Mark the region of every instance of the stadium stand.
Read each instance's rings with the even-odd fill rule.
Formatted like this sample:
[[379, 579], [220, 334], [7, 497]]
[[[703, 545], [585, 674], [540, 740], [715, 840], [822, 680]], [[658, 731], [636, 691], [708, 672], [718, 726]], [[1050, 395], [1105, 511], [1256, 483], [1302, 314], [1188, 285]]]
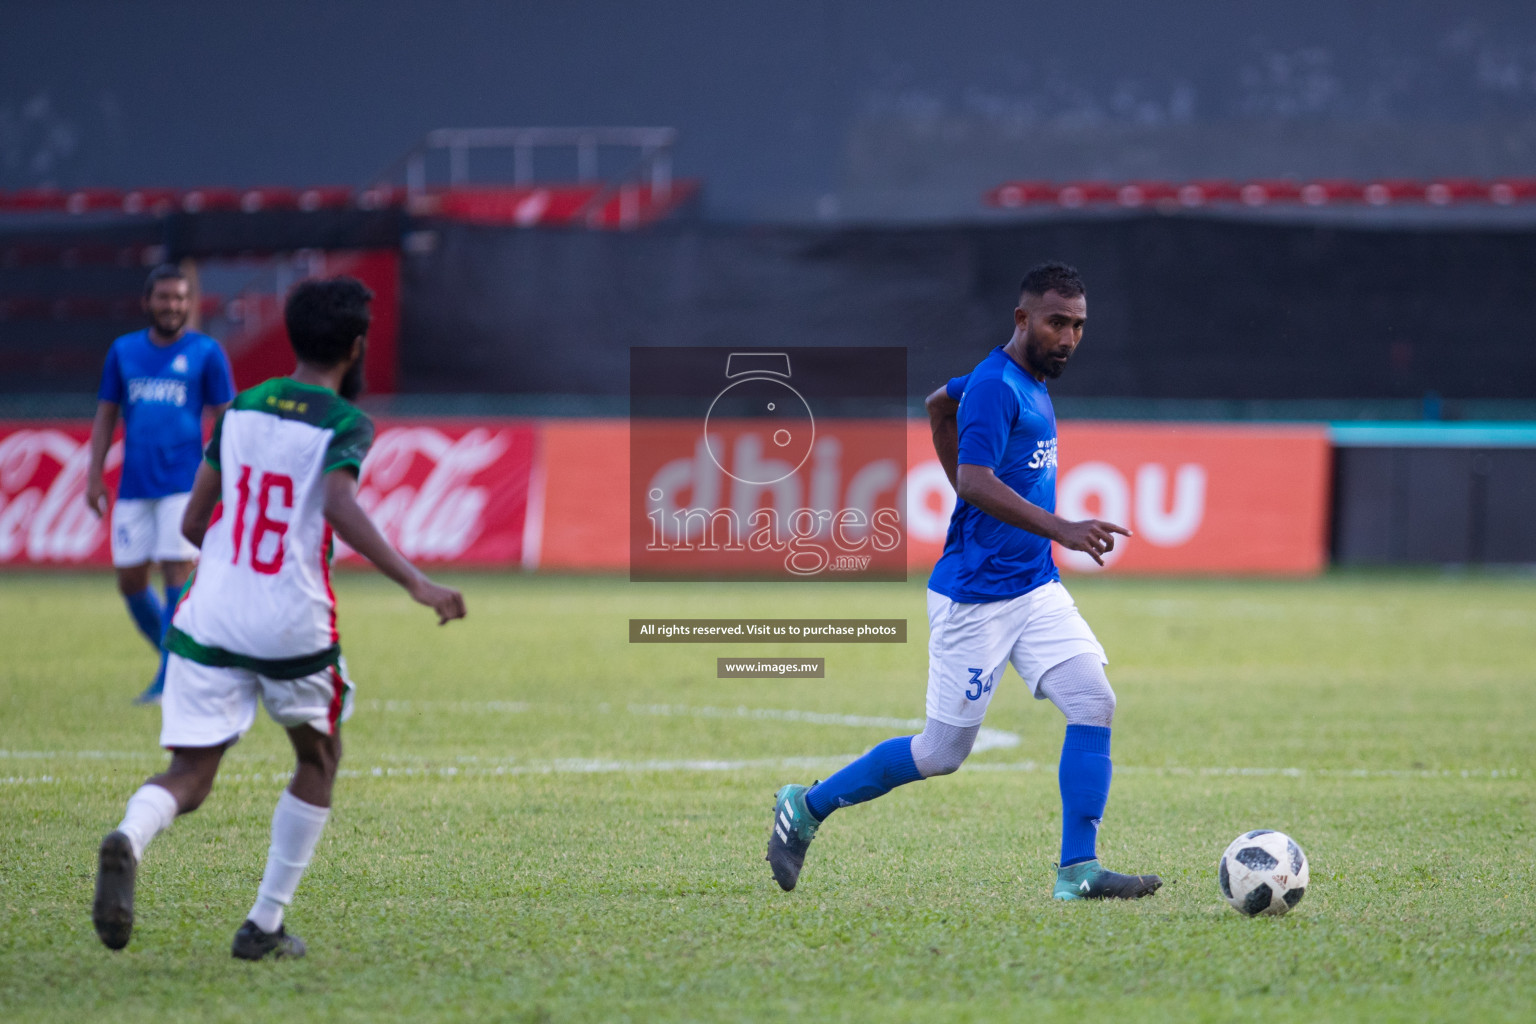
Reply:
[[987, 205], [1002, 209], [1039, 208], [1079, 209], [1098, 205], [1129, 209], [1156, 207], [1195, 209], [1208, 206], [1231, 205], [1258, 208], [1274, 205], [1300, 205], [1314, 207], [1363, 204], [1375, 208], [1413, 203], [1439, 207], [1472, 203], [1505, 206], [1536, 200], [1536, 178], [1505, 178], [1492, 180], [1456, 179], [1426, 181], [1404, 180], [1361, 181], [1276, 179], [1248, 181], [1217, 180], [1184, 182], [1148, 181], [1113, 182], [1099, 181], [1066, 182], [1014, 181], [999, 185], [984, 194]]
[[[242, 385], [257, 380], [288, 357], [274, 312], [290, 276], [282, 267], [296, 253], [330, 273], [356, 273], [370, 283], [388, 312], [375, 334], [368, 386], [376, 395], [394, 392], [399, 252], [413, 218], [487, 226], [625, 231], [659, 223], [687, 209], [699, 195], [698, 181], [673, 179], [670, 162], [677, 132], [669, 128], [450, 128], [430, 133], [373, 181], [363, 186], [0, 190], [0, 323], [5, 327], [0, 362], [9, 392], [43, 394], [85, 389], [98, 370], [104, 341], [140, 326], [139, 294], [144, 268], [167, 259], [234, 262], [248, 267], [247, 278], [225, 294], [203, 293], [198, 313], [215, 323]], [[511, 172], [496, 179], [495, 151], [511, 154]], [[482, 174], [470, 176], [472, 154]], [[618, 168], [603, 176], [605, 163]]]

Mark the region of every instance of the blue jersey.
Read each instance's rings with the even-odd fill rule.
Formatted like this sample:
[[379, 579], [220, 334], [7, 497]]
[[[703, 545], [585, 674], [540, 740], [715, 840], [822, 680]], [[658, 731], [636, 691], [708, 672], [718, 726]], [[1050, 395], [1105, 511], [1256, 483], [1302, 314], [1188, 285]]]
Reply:
[[[1046, 388], [998, 346], [965, 378], [956, 378], [946, 387], [952, 397], [963, 391], [958, 412], [959, 463], [991, 468], [999, 479], [1032, 504], [1054, 513], [1056, 498], [1057, 434], [1053, 407]], [[1059, 578], [1048, 539], [997, 520], [964, 501], [958, 501], [952, 515], [943, 553], [930, 578], [929, 588], [959, 603], [981, 603], [1015, 598]]]
[[126, 427], [119, 499], [158, 498], [190, 491], [202, 454], [202, 408], [231, 402], [234, 390], [230, 366], [220, 345], [211, 337], [190, 330], [171, 345], [155, 345], [146, 329], [118, 337], [108, 352], [98, 398], [120, 405]]

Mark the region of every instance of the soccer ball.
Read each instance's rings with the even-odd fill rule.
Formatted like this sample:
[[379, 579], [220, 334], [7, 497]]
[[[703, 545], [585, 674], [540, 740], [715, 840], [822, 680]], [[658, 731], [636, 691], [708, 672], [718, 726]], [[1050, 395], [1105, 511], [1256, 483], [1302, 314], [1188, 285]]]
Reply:
[[1221, 857], [1219, 869], [1219, 885], [1222, 895], [1235, 909], [1248, 916], [1284, 914], [1299, 903], [1308, 885], [1309, 875], [1307, 860], [1299, 845], [1283, 833], [1261, 829], [1244, 833], [1232, 842]]

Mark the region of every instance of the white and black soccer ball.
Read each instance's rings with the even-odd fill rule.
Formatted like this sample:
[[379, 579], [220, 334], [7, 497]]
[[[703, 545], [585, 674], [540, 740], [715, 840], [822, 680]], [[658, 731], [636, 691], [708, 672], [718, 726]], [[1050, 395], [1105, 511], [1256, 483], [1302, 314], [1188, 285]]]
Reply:
[[1219, 869], [1219, 887], [1224, 898], [1238, 911], [1248, 916], [1284, 914], [1299, 903], [1305, 893], [1309, 878], [1307, 859], [1298, 844], [1283, 833], [1263, 829], [1246, 832], [1232, 842], [1221, 857]]

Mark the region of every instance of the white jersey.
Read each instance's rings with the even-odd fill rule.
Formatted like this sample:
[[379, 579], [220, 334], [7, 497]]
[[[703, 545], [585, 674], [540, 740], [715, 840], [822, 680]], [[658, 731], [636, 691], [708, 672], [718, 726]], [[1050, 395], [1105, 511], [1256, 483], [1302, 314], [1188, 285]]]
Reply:
[[341, 467], [357, 473], [373, 439], [373, 425], [364, 413], [328, 389], [278, 377], [239, 394], [216, 426], [204, 458], [222, 473], [222, 515], [208, 529], [195, 575], [173, 618], [166, 642], [169, 651], [208, 666], [249, 668], [274, 678], [300, 678], [336, 662], [340, 652], [330, 578], [331, 530], [323, 515], [325, 474]]

